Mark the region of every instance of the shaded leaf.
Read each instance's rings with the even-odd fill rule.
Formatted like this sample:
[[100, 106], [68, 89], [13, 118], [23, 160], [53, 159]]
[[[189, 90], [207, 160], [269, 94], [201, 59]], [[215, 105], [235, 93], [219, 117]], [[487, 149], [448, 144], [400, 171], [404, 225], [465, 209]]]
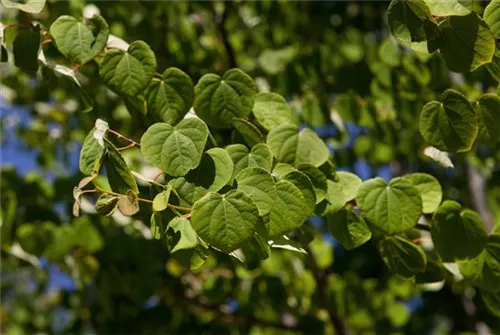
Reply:
[[241, 191], [237, 190], [232, 190], [224, 195], [210, 192], [202, 198], [195, 202], [193, 209], [191, 218], [193, 227], [200, 237], [209, 244], [222, 251], [228, 253], [241, 247], [246, 240], [252, 236], [259, 218], [257, 208], [251, 199]]
[[396, 274], [404, 278], [413, 278], [417, 273], [425, 271], [426, 265], [426, 257], [423, 250], [409, 241], [397, 236], [395, 237], [388, 237], [379, 242], [379, 250], [383, 260], [390, 270]]
[[104, 140], [105, 148], [106, 149], [104, 163], [109, 184], [113, 191], [121, 194], [126, 195], [130, 189], [131, 191], [138, 193], [138, 187], [134, 177], [121, 154], [110, 141], [105, 138]]
[[104, 147], [100, 145], [94, 135], [95, 128], [93, 128], [87, 135], [83, 143], [82, 148], [80, 152], [79, 165], [80, 171], [84, 174], [88, 175], [92, 175], [98, 173], [100, 166], [102, 162], [102, 158], [104, 154]]
[[264, 143], [264, 137], [260, 130], [256, 126], [250, 122], [243, 119], [237, 118], [233, 118], [233, 124], [236, 129], [242, 136], [246, 144], [250, 147], [252, 147], [259, 143]]
[[100, 195], [95, 206], [96, 211], [101, 215], [108, 216], [112, 215], [115, 211], [116, 210], [119, 199], [117, 196], [111, 195], [105, 193]]
[[36, 72], [38, 69], [38, 57], [40, 50], [41, 36], [39, 27], [36, 27], [32, 29], [24, 29], [19, 31], [15, 39], [13, 44], [13, 48], [14, 62], [16, 66], [25, 71], [31, 74]]
[[180, 121], [188, 112], [192, 106], [194, 101], [194, 87], [190, 77], [178, 68], [168, 68], [163, 74], [162, 79], [153, 79], [146, 92], [148, 105], [152, 113], [158, 116], [162, 121], [173, 125]]
[[209, 191], [217, 192], [223, 187], [230, 182], [233, 172], [234, 164], [230, 156], [227, 151], [221, 148], [212, 148], [203, 154], [199, 165], [197, 168], [189, 172], [185, 177], [187, 181], [191, 182], [198, 186], [200, 186]]
[[371, 239], [372, 234], [368, 226], [363, 218], [359, 214], [352, 210], [341, 209], [338, 213], [326, 216], [326, 221], [330, 232], [335, 239], [338, 240], [341, 245], [348, 250], [358, 247]]

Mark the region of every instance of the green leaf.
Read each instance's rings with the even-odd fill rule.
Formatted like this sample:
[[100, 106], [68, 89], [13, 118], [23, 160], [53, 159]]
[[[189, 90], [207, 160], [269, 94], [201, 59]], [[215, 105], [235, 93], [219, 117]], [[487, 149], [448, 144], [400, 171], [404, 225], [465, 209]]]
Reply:
[[253, 113], [258, 122], [267, 130], [270, 130], [283, 124], [291, 122], [291, 109], [284, 98], [277, 93], [261, 92], [255, 96], [255, 101], [253, 107]]
[[157, 123], [148, 128], [141, 139], [141, 150], [145, 158], [152, 164], [168, 174], [172, 176], [183, 176], [190, 170], [197, 167], [200, 162], [201, 158], [209, 133], [208, 128], [204, 122], [196, 118], [188, 118], [183, 120], [174, 127], [166, 123]]
[[431, 13], [423, 0], [412, 1], [400, 0], [394, 0], [391, 3], [387, 11], [388, 21], [392, 33], [399, 41], [416, 42], [427, 41], [427, 36], [426, 25], [436, 25]]
[[151, 234], [154, 239], [159, 240], [162, 238], [165, 230], [164, 228], [162, 216], [159, 212], [153, 212], [151, 216], [150, 223]]
[[482, 291], [481, 294], [482, 299], [484, 303], [488, 309], [491, 313], [493, 315], [500, 318], [500, 291], [496, 292], [492, 292]]
[[119, 199], [116, 196], [104, 193], [99, 197], [95, 206], [96, 211], [101, 215], [108, 216], [112, 215], [115, 212], [117, 205]]
[[153, 200], [152, 209], [156, 212], [160, 212], [165, 210], [169, 207], [168, 206], [171, 190], [170, 186], [169, 188], [168, 186], [165, 190], [157, 194]]
[[103, 51], [107, 43], [109, 35], [109, 27], [106, 21], [100, 15], [95, 15], [90, 19], [86, 19], [79, 21], [72, 16], [63, 15], [53, 22], [50, 28], [50, 33], [57, 49], [66, 57], [72, 61], [82, 65], [90, 61], [102, 51]]
[[205, 244], [200, 242], [200, 243], [196, 248], [192, 249], [183, 249], [179, 250], [170, 256], [177, 261], [180, 265], [193, 271], [199, 269], [206, 261], [210, 255], [210, 249]]
[[75, 245], [80, 247], [92, 253], [96, 252], [103, 248], [104, 244], [103, 238], [96, 227], [86, 218], [81, 218], [76, 220], [73, 224], [75, 237], [74, 238]]
[[341, 209], [346, 205], [347, 201], [342, 189], [342, 184], [339, 182], [335, 182], [331, 180], [327, 180], [327, 193], [325, 199], [319, 206], [318, 214], [320, 214], [324, 216], [337, 213]]
[[486, 64], [485, 67], [494, 79], [500, 82], [500, 49], [496, 48], [498, 49], [495, 51], [495, 55], [493, 58], [491, 62]]
[[167, 229], [167, 235], [170, 235], [169, 241], [169, 245], [171, 249], [170, 252], [173, 253], [180, 250], [187, 249], [191, 249], [196, 247], [199, 243], [197, 235], [191, 224], [189, 220], [185, 218], [176, 217], [169, 222]]
[[11, 0], [2, 0], [2, 4], [7, 8], [9, 8], [18, 9], [28, 13], [40, 13], [45, 5], [46, 1], [47, 0], [28, 0], [24, 2], [13, 1]]
[[174, 125], [182, 119], [189, 111], [193, 104], [194, 98], [194, 87], [190, 77], [178, 68], [169, 68], [164, 72], [161, 80], [154, 78], [147, 89], [146, 93], [149, 109], [164, 122]]
[[117, 206], [121, 213], [126, 216], [132, 216], [139, 212], [139, 206], [137, 194], [137, 191], [129, 190], [128, 190], [125, 196], [120, 196], [118, 201]]
[[284, 163], [277, 163], [272, 172], [273, 176], [278, 179], [284, 179], [286, 175], [294, 171], [296, 171], [298, 170], [294, 167], [288, 164]]
[[432, 15], [441, 17], [448, 16], [462, 16], [470, 14], [472, 12], [473, 4], [473, 0], [448, 0], [444, 1], [432, 0], [423, 0], [428, 7]]
[[242, 136], [245, 142], [249, 147], [253, 147], [257, 144], [265, 142], [264, 136], [258, 128], [253, 124], [247, 120], [238, 118], [233, 118], [233, 125]]
[[313, 165], [305, 163], [298, 166], [298, 170], [306, 175], [311, 181], [313, 185], [316, 198], [316, 203], [318, 203], [325, 199], [328, 187], [327, 183], [327, 179], [324, 173]]
[[260, 167], [247, 167], [236, 175], [237, 187], [253, 200], [258, 209], [260, 217], [269, 213], [277, 196], [277, 193], [274, 181], [269, 172]]
[[146, 88], [151, 81], [156, 70], [156, 61], [155, 54], [145, 42], [141, 41], [134, 41], [129, 47], [127, 51], [116, 49], [109, 49], [106, 53], [99, 66], [99, 75], [106, 85], [115, 92], [131, 96], [136, 96]]
[[36, 27], [32, 29], [26, 29], [20, 30], [15, 39], [13, 44], [13, 48], [14, 62], [16, 66], [25, 71], [29, 73], [35, 73], [38, 69], [38, 55], [40, 51], [41, 36], [39, 27]]
[[288, 181], [280, 181], [275, 184], [277, 192], [276, 200], [271, 209], [270, 215], [264, 218], [266, 229], [270, 237], [274, 237], [282, 235], [292, 230], [300, 227], [305, 221], [308, 215], [309, 209], [301, 192], [295, 185]]
[[467, 261], [459, 262], [459, 269], [463, 276], [472, 282], [476, 286], [486, 291], [496, 292], [500, 292], [500, 287], [498, 283], [500, 282], [500, 234], [494, 233], [488, 237], [488, 240], [484, 249], [477, 257]]
[[230, 156], [227, 151], [221, 148], [212, 148], [204, 153], [199, 165], [196, 169], [190, 171], [186, 176], [186, 180], [193, 183], [198, 186], [201, 186], [209, 191], [216, 192], [230, 182], [234, 168], [234, 164]]
[[492, 0], [486, 7], [483, 14], [483, 18], [486, 23], [489, 27], [492, 33], [495, 38], [499, 38], [500, 36], [500, 0]]
[[313, 166], [318, 167], [325, 163], [329, 157], [329, 152], [323, 141], [311, 129], [305, 129], [299, 132], [297, 126], [293, 124], [287, 123], [279, 126], [271, 130], [267, 138], [267, 143], [278, 161], [291, 164], [297, 167], [301, 164], [306, 163], [312, 164]]
[[431, 235], [437, 252], [444, 262], [452, 262], [463, 259], [476, 257], [482, 251], [485, 246], [487, 238], [487, 234], [480, 216], [476, 212], [467, 209], [462, 210], [460, 204], [454, 201], [446, 200], [438, 209], [434, 216], [431, 231]]
[[234, 164], [234, 168], [232, 180], [239, 172], [248, 167], [261, 167], [267, 171], [271, 170], [273, 159], [272, 153], [268, 145], [261, 143], [256, 145], [249, 152], [249, 149], [243, 145], [239, 144], [229, 145], [225, 149], [229, 154]]
[[328, 228], [333, 237], [347, 250], [351, 250], [358, 247], [371, 239], [372, 234], [368, 226], [363, 218], [359, 214], [352, 210], [341, 209], [338, 213], [326, 216], [326, 220]]
[[403, 177], [410, 181], [417, 188], [420, 193], [422, 200], [423, 213], [425, 214], [434, 213], [440, 205], [442, 198], [442, 191], [441, 186], [438, 180], [434, 177], [428, 174], [422, 173], [414, 173]]
[[470, 72], [476, 69], [480, 66], [491, 62], [495, 51], [495, 40], [488, 26], [475, 12], [465, 16], [450, 16], [445, 22], [440, 25], [440, 36], [438, 42], [439, 48], [448, 68], [452, 71], [457, 72]]
[[311, 215], [314, 210], [316, 206], [316, 198], [313, 185], [311, 181], [308, 176], [303, 173], [299, 171], [293, 171], [285, 176], [284, 180], [288, 181], [295, 185], [299, 189], [303, 196], [305, 201], [305, 205], [308, 207], [307, 215]]
[[241, 247], [245, 241], [251, 237], [255, 231], [257, 223], [259, 219], [258, 210], [251, 198], [246, 195], [241, 190], [232, 190], [224, 195], [210, 192], [202, 198], [195, 202], [191, 215], [192, 225], [194, 229], [203, 240], [212, 246], [224, 252], [229, 253]]
[[106, 151], [105, 154], [104, 163], [109, 184], [113, 191], [122, 194], [128, 194], [129, 189], [138, 194], [138, 187], [135, 179], [127, 165], [121, 154], [110, 141], [104, 138], [104, 143]]
[[82, 148], [80, 153], [79, 166], [81, 172], [86, 175], [90, 175], [97, 174], [100, 168], [102, 158], [104, 154], [104, 149], [97, 140], [94, 136], [95, 127], [87, 135], [83, 143]]
[[414, 277], [416, 273], [425, 271], [426, 265], [426, 257], [423, 250], [409, 241], [398, 236], [394, 237], [388, 237], [379, 242], [379, 250], [383, 260], [390, 270], [396, 274], [404, 278], [410, 278]]
[[476, 114], [469, 100], [462, 93], [449, 89], [442, 94], [442, 102], [432, 101], [428, 103], [424, 106], [420, 115], [420, 132], [426, 142], [440, 150], [449, 152], [456, 151], [461, 152], [470, 150], [478, 132], [478, 122]]
[[247, 246], [251, 248], [254, 252], [256, 252], [259, 258], [259, 259], [264, 260], [270, 257], [270, 246], [266, 240], [265, 240], [260, 236], [259, 236], [256, 232], [251, 239], [247, 242]]
[[196, 97], [194, 104], [194, 109], [197, 115], [209, 125], [213, 127], [222, 128], [231, 128], [233, 118], [241, 118], [245, 117], [251, 113], [253, 104], [253, 99], [257, 91], [254, 81], [245, 73], [239, 69], [232, 69], [225, 72], [222, 78], [215, 74], [206, 74], [200, 79], [195, 88]]
[[343, 194], [345, 203], [346, 203], [352, 200], [356, 197], [358, 190], [362, 183], [362, 180], [356, 175], [352, 173], [343, 171], [338, 171], [336, 174], [338, 178], [338, 183]]
[[174, 189], [179, 198], [191, 206], [199, 199], [203, 197], [208, 191], [205, 187], [197, 186], [193, 183], [188, 182], [185, 178], [181, 177], [181, 178], [172, 179], [168, 184], [170, 186]]
[[478, 137], [483, 141], [492, 145], [496, 144], [500, 139], [500, 97], [495, 94], [490, 93], [488, 94], [483, 94], [477, 102], [479, 119], [479, 133]]
[[415, 226], [422, 212], [422, 200], [418, 189], [408, 180], [401, 178], [393, 178], [388, 185], [382, 178], [378, 177], [366, 181], [359, 187], [356, 198], [358, 206], [362, 213], [369, 221], [374, 226], [387, 234], [391, 235], [402, 232]]

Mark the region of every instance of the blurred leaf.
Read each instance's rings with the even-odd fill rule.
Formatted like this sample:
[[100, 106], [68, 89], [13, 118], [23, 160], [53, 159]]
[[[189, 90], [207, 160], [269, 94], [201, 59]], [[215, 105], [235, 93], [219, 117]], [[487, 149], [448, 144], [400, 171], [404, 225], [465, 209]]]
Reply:
[[283, 124], [291, 121], [291, 108], [283, 97], [275, 93], [261, 92], [255, 96], [255, 101], [253, 107], [253, 113], [258, 121], [265, 129], [270, 130]]

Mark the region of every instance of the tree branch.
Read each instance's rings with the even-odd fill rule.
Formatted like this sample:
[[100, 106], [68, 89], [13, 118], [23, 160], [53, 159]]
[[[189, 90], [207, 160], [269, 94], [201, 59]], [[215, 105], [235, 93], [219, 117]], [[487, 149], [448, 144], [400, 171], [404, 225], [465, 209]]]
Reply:
[[228, 11], [227, 9], [228, 3], [225, 3], [224, 9], [222, 14], [218, 15], [216, 11], [214, 6], [212, 6], [212, 12], [214, 16], [215, 25], [219, 34], [227, 54], [228, 61], [230, 68], [234, 68], [238, 67], [236, 62], [234, 50], [229, 40], [226, 28], [225, 27], [225, 23], [228, 16]]
[[480, 215], [484, 222], [486, 230], [491, 233], [494, 225], [492, 215], [488, 205], [486, 183], [485, 179], [470, 163], [466, 162], [467, 169], [468, 183], [469, 189], [471, 194], [471, 198], [474, 206], [476, 210]]
[[310, 248], [306, 248], [307, 254], [307, 258], [308, 262], [316, 283], [317, 291], [322, 307], [327, 310], [330, 320], [335, 330], [335, 334], [339, 335], [343, 335], [348, 334], [344, 323], [334, 312], [329, 306], [328, 300], [327, 287], [326, 279], [324, 271], [320, 269], [312, 252]]

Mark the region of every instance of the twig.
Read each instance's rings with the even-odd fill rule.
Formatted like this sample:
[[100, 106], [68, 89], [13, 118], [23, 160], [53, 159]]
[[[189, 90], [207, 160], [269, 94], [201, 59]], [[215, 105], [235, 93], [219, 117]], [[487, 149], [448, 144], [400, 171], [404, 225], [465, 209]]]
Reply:
[[135, 146], [140, 147], [140, 144], [131, 139], [126, 137], [115, 131], [111, 129], [106, 130], [119, 138], [122, 140], [130, 142], [128, 143], [133, 143]]
[[42, 46], [44, 46], [48, 44], [52, 43], [52, 39], [48, 39], [43, 41], [42, 42]]
[[163, 176], [163, 171], [158, 172], [157, 174], [153, 179], [153, 181], [156, 181], [162, 174]]
[[119, 151], [123, 151], [134, 147], [137, 145], [134, 143], [130, 143], [130, 144], [124, 147], [121, 147], [117, 149]]
[[306, 248], [308, 262], [316, 283], [317, 291], [322, 307], [327, 310], [330, 320], [335, 330], [335, 334], [339, 335], [343, 335], [348, 334], [344, 323], [334, 312], [329, 306], [328, 299], [326, 278], [325, 277], [325, 272], [320, 269], [313, 254], [309, 247]]
[[75, 72], [79, 69], [81, 65], [80, 64], [76, 64], [72, 69], [74, 73]]
[[154, 77], [159, 79], [163, 80], [163, 75], [159, 73], [154, 73]]
[[227, 9], [228, 3], [225, 3], [224, 11], [223, 11], [222, 15], [218, 15], [213, 5], [212, 7], [212, 12], [214, 16], [215, 24], [218, 31], [227, 54], [228, 62], [231, 68], [235, 68], [238, 67], [236, 62], [234, 50], [229, 40], [227, 32], [225, 27], [225, 23], [228, 16], [228, 12]]

